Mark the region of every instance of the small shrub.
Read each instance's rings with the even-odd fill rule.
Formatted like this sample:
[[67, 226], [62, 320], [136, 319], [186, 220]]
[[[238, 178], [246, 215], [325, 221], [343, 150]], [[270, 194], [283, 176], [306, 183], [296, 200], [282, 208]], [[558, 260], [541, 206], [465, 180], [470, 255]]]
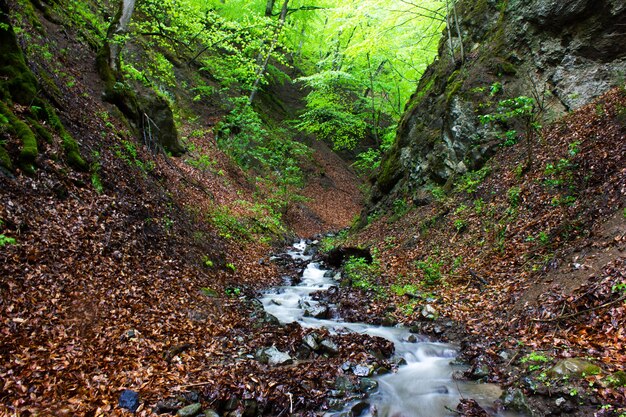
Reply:
[[345, 263], [343, 268], [346, 276], [351, 282], [352, 287], [359, 288], [366, 290], [373, 290], [378, 291], [381, 289], [375, 283], [376, 278], [380, 272], [380, 267], [376, 262], [368, 263], [365, 258], [355, 257], [350, 257]]
[[476, 192], [477, 188], [485, 179], [491, 172], [491, 167], [486, 166], [476, 171], [471, 171], [465, 174], [461, 179], [458, 186], [460, 190], [472, 194]]
[[463, 219], [456, 219], [454, 222], [454, 227], [458, 233], [459, 233], [464, 230], [467, 226], [467, 222]]
[[433, 286], [440, 283], [442, 278], [442, 273], [441, 269], [443, 265], [443, 261], [436, 261], [430, 257], [425, 260], [421, 260], [416, 262], [416, 267], [423, 272], [424, 280], [425, 285]]
[[14, 245], [16, 244], [16, 240], [15, 238], [7, 237], [6, 235], [2, 234], [0, 234], [0, 247], [3, 247], [9, 245]]
[[513, 207], [518, 207], [520, 202], [521, 188], [516, 186], [517, 187], [511, 187], [507, 192], [509, 204]]

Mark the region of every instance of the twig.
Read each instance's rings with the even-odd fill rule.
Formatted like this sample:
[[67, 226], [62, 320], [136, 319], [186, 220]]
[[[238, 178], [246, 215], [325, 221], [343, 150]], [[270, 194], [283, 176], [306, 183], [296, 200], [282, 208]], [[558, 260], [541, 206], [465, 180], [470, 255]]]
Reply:
[[520, 352], [521, 351], [517, 351], [510, 360], [507, 364], [506, 367], [509, 367], [518, 356]]
[[448, 411], [453, 412], [459, 415], [463, 415], [463, 413], [457, 410], [451, 408], [447, 406], [443, 407]]
[[293, 414], [293, 394], [289, 392], [287, 394], [289, 398], [290, 404], [290, 414]]
[[204, 382], [196, 383], [192, 384], [180, 385], [175, 388], [179, 389], [183, 389], [186, 388], [202, 386], [209, 385], [214, 383], [214, 381], [208, 381]]
[[626, 295], [610, 302], [608, 302], [599, 306], [594, 307], [587, 309], [574, 313], [559, 316], [554, 318], [548, 319], [542, 319], [534, 318], [530, 321], [539, 322], [552, 322], [561, 320], [574, 317], [582, 314], [604, 308], [617, 303], [621, 301], [626, 300]]

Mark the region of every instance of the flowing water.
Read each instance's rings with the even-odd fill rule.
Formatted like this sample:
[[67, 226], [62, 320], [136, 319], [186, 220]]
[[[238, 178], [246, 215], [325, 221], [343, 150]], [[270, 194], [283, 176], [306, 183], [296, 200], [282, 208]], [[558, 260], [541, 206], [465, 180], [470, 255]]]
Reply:
[[[395, 344], [395, 354], [405, 359], [406, 365], [400, 366], [397, 372], [377, 377], [379, 388], [367, 398], [371, 408], [363, 412], [362, 416], [397, 417], [451, 417], [457, 414], [453, 411], [461, 398], [476, 400], [485, 409], [493, 409], [493, 403], [501, 394], [501, 389], [496, 385], [453, 380], [452, 375], [455, 370], [465, 370], [462, 366], [453, 364], [459, 350], [453, 345], [429, 341], [427, 337], [418, 337], [417, 343], [406, 328], [377, 326], [360, 323], [350, 323], [339, 320], [325, 320], [304, 316], [303, 305], [315, 306], [317, 302], [310, 297], [313, 292], [326, 290], [338, 283], [317, 263], [312, 261], [312, 256], [305, 254], [306, 245], [304, 241], [299, 241], [288, 253], [295, 260], [310, 261], [302, 273], [302, 281], [296, 286], [288, 285], [274, 288], [266, 292], [261, 300], [267, 312], [278, 318], [281, 323], [297, 322], [304, 327], [315, 328], [325, 327], [332, 332], [340, 332], [351, 331], [386, 338]], [[520, 415], [499, 413], [499, 417], [511, 417]], [[349, 403], [343, 413], [349, 410]]]

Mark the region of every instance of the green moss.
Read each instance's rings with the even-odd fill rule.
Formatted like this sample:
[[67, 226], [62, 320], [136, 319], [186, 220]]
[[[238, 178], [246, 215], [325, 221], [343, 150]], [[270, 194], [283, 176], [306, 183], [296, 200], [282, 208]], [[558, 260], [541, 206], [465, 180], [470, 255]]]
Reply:
[[464, 83], [464, 81], [461, 77], [461, 79], [455, 80], [450, 84], [449, 83], [446, 87], [446, 101], [449, 103], [454, 96], [460, 91]]
[[23, 55], [17, 43], [17, 39], [10, 23], [7, 19], [5, 13], [0, 13], [0, 55], [2, 58], [0, 61], [0, 99], [7, 100], [9, 98], [22, 104], [27, 105], [33, 100], [37, 92], [37, 83], [35, 78], [25, 63]]
[[35, 135], [27, 124], [16, 118], [16, 119], [12, 121], [12, 127], [16, 134], [22, 142], [22, 147], [19, 158], [21, 163], [32, 164], [38, 155], [38, 149]]
[[376, 182], [381, 192], [385, 194], [391, 191], [402, 175], [402, 167], [400, 161], [400, 148], [397, 143], [396, 143], [383, 161], [381, 162], [380, 171]]
[[53, 142], [53, 137], [49, 130], [47, 129], [43, 126], [37, 121], [29, 117], [28, 121], [32, 129], [40, 139], [42, 139], [46, 142], [50, 144]]
[[0, 113], [8, 119], [10, 128], [22, 142], [22, 146], [19, 157], [20, 163], [26, 165], [32, 164], [38, 155], [37, 143], [35, 135], [29, 126], [14, 115], [14, 114], [4, 103], [0, 102]]
[[500, 68], [499, 68], [501, 73], [507, 75], [512, 75], [512, 76], [517, 74], [517, 70], [514, 64], [513, 64], [507, 60], [505, 60], [501, 63], [500, 64]]
[[63, 142], [63, 146], [68, 164], [77, 170], [82, 171], [88, 171], [88, 165], [85, 161], [80, 154], [78, 145], [74, 138], [66, 131], [63, 131], [62, 136]]
[[4, 147], [0, 145], [0, 166], [1, 166], [10, 170], [14, 169], [13, 168], [11, 159], [8, 153]]

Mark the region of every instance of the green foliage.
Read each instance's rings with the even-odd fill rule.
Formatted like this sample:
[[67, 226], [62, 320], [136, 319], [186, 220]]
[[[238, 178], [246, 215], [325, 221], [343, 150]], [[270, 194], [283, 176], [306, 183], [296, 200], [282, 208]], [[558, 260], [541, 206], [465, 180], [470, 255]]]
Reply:
[[296, 192], [303, 184], [303, 174], [300, 168], [300, 163], [309, 158], [312, 151], [305, 145], [290, 138], [288, 131], [275, 128], [269, 128], [247, 102], [244, 97], [234, 100], [235, 107], [217, 127], [217, 134], [218, 145], [236, 161], [242, 167], [255, 171], [260, 175], [257, 180], [273, 191], [273, 196], [267, 199], [277, 210], [284, 211], [289, 204], [302, 198]]
[[547, 356], [537, 352], [531, 352], [519, 360], [523, 364], [528, 364], [528, 371], [534, 371], [538, 370], [542, 368], [544, 364], [548, 363], [551, 359]]
[[499, 102], [495, 112], [484, 115], [478, 115], [479, 119], [482, 124], [488, 124], [498, 122], [507, 122], [513, 119], [520, 118], [526, 118], [531, 116], [535, 110], [535, 106], [536, 104], [534, 99], [526, 96], [520, 96], [514, 98], [502, 100]]
[[91, 181], [92, 185], [98, 194], [102, 194], [104, 189], [103, 190], [103, 185], [101, 181], [100, 174], [101, 165], [99, 161], [100, 157], [100, 153], [94, 150], [93, 155], [93, 161], [90, 166], [91, 177]]
[[368, 263], [366, 259], [358, 257], [350, 257], [345, 263], [343, 267], [345, 275], [350, 281], [353, 287], [368, 290], [380, 291], [381, 289], [375, 283], [377, 278], [380, 274], [380, 265], [376, 262]]
[[[229, 287], [225, 289], [225, 292], [228, 296], [235, 297], [239, 296], [241, 293], [241, 289], [237, 287]], [[225, 265], [234, 272], [235, 268], [233, 264], [229, 263]]]
[[431, 187], [430, 185], [430, 190], [431, 194], [436, 201], [441, 201], [445, 200], [446, 196], [446, 193], [442, 186], [436, 186], [432, 185]]
[[454, 220], [454, 227], [458, 233], [466, 229], [467, 225], [467, 221], [463, 219], [458, 219]]
[[577, 156], [579, 152], [580, 154], [580, 148], [581, 142], [579, 141], [574, 141], [568, 145], [568, 152], [571, 157]]
[[220, 236], [226, 239], [236, 238], [245, 240], [251, 238], [251, 233], [246, 224], [234, 215], [228, 207], [224, 206], [218, 206], [211, 211], [208, 215], [208, 219], [217, 230]]
[[480, 198], [475, 200], [474, 201], [474, 209], [475, 213], [479, 215], [483, 212], [485, 205], [485, 204], [482, 198]]
[[139, 168], [142, 172], [145, 175], [155, 169], [155, 163], [152, 161], [147, 161], [145, 162], [140, 159], [138, 151], [136, 144], [128, 140], [122, 140], [120, 145], [115, 145], [113, 149], [116, 156], [126, 162], [129, 166], [133, 166]]
[[442, 279], [442, 268], [444, 264], [443, 261], [437, 261], [429, 256], [429, 257], [423, 260], [416, 261], [416, 267], [423, 273], [424, 281], [423, 281], [425, 285], [432, 286], [438, 285]]
[[407, 294], [411, 295], [415, 295], [419, 293], [419, 287], [415, 284], [392, 284], [390, 288], [393, 293], [398, 296], [403, 296]]
[[478, 187], [485, 179], [491, 172], [491, 167], [486, 166], [476, 171], [470, 171], [463, 175], [459, 181], [459, 185], [458, 186], [459, 190], [467, 192], [469, 194], [475, 193]]
[[306, 97], [307, 111], [301, 115], [296, 127], [303, 132], [315, 135], [318, 139], [323, 140], [332, 145], [335, 150], [353, 149], [365, 135], [366, 129], [366, 118], [365, 107], [359, 103], [359, 92], [362, 88], [351, 74], [339, 71], [325, 71], [307, 77], [303, 77], [297, 80], [304, 83], [311, 91]]
[[202, 259], [202, 263], [205, 267], [210, 268], [214, 267], [214, 263], [207, 255], [203, 255]]
[[514, 145], [518, 142], [519, 138], [518, 134], [516, 130], [508, 130], [502, 134], [501, 138], [503, 141], [501, 145], [501, 146], [505, 147], [509, 147]]
[[9, 237], [3, 234], [0, 234], [0, 247], [3, 247], [9, 245], [15, 245], [17, 242], [15, 238]]
[[509, 203], [513, 208], [518, 207], [521, 200], [520, 198], [521, 192], [521, 188], [516, 186], [510, 188], [507, 193]]
[[326, 236], [321, 239], [320, 244], [320, 249], [323, 253], [327, 253], [336, 248], [342, 245], [346, 241], [348, 234], [348, 230], [343, 230], [332, 236]]

